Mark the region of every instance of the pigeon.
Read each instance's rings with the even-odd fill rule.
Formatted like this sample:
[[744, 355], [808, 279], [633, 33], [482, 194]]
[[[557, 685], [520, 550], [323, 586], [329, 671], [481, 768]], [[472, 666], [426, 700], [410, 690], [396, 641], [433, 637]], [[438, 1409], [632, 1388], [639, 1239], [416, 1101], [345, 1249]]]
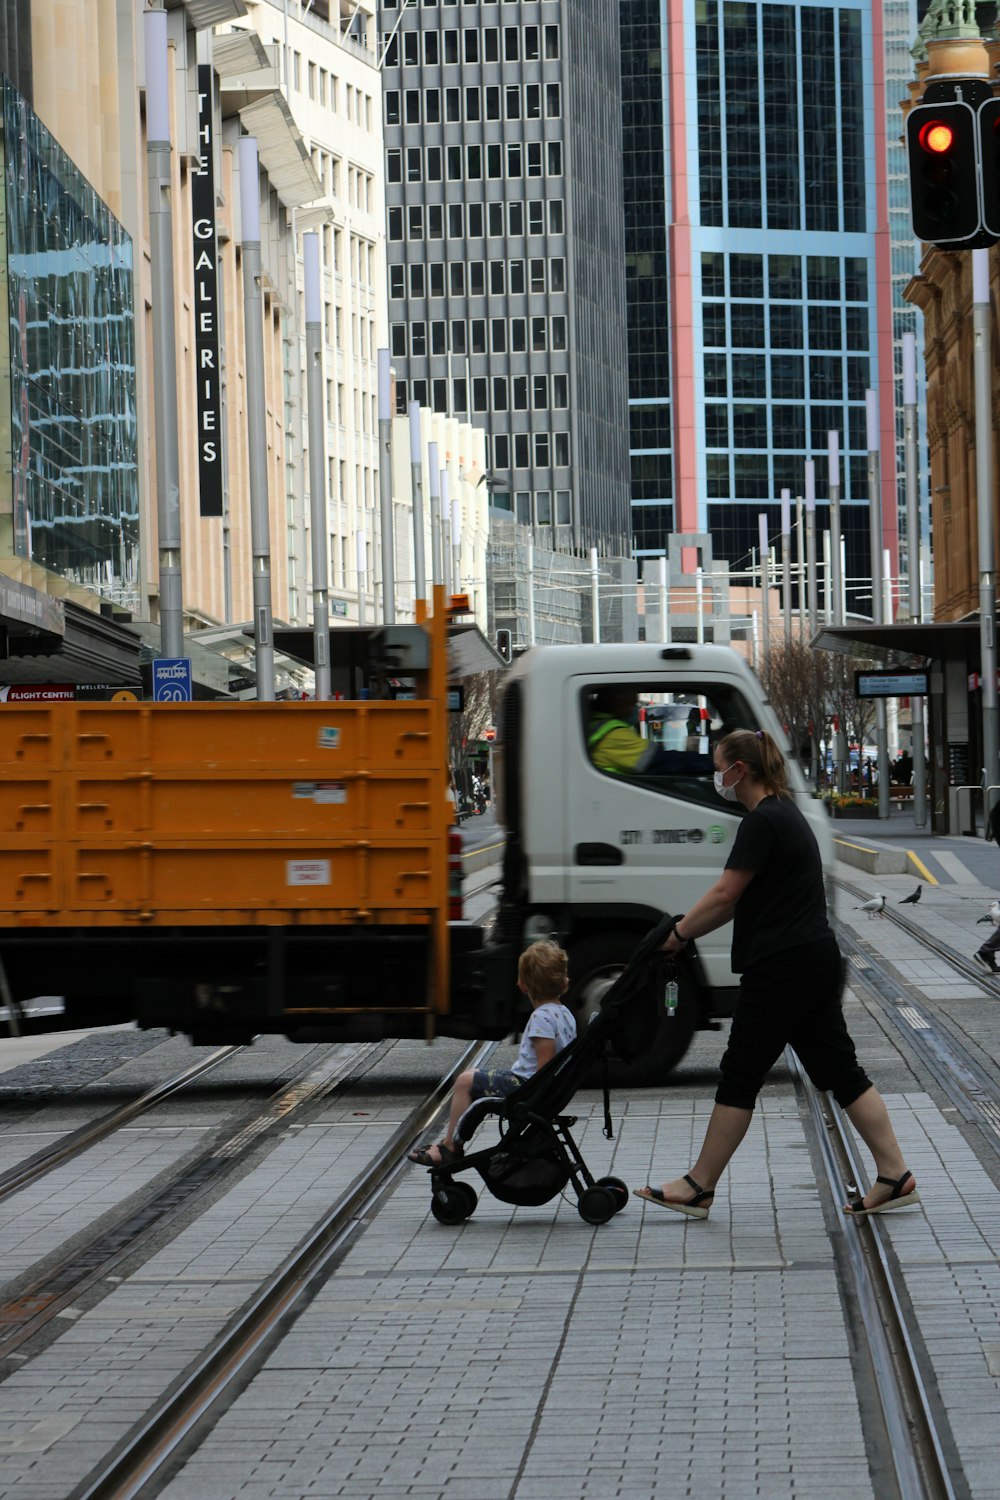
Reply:
[[916, 904], [920, 899], [923, 885], [918, 883], [916, 890], [909, 896], [901, 900], [898, 904]]
[[870, 919], [875, 915], [882, 916], [886, 902], [886, 897], [882, 894], [878, 894], [874, 897], [860, 906], [853, 909], [868, 913]]
[[988, 922], [995, 926], [1000, 927], [1000, 900], [993, 900], [988, 908], [987, 913], [978, 920], [977, 925]]

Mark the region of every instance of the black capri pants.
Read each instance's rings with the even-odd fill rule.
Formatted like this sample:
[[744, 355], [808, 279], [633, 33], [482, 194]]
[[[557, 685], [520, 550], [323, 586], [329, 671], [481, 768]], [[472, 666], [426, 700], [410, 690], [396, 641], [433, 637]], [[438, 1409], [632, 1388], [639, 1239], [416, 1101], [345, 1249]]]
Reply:
[[757, 963], [743, 974], [728, 1044], [722, 1059], [716, 1098], [718, 1104], [752, 1110], [767, 1075], [787, 1045], [791, 1045], [816, 1089], [832, 1091], [840, 1107], [849, 1106], [873, 1085], [860, 1065], [843, 1015], [842, 998], [844, 983], [843, 961], [833, 934], [826, 939], [779, 953]]

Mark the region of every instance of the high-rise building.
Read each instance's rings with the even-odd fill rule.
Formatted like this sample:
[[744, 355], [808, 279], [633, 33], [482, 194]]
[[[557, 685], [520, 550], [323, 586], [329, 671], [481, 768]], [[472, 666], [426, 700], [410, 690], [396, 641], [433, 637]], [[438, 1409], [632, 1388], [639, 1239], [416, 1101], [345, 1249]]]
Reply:
[[424, 0], [400, 8], [397, 0], [382, 0], [390, 336], [400, 410], [409, 399], [470, 420], [488, 431], [491, 504], [532, 529], [538, 541], [561, 551], [597, 548], [604, 555], [630, 553], [628, 486], [618, 33], [615, 7], [578, 0]]
[[897, 556], [892, 290], [885, 166], [885, 70], [882, 61], [882, 0], [811, 4], [731, 0], [620, 0], [628, 294], [633, 521], [638, 555], [663, 554], [668, 532], [711, 536], [715, 556], [746, 568], [758, 540], [758, 513], [768, 513], [772, 537], [778, 532], [781, 490], [803, 495], [805, 460], [816, 460], [819, 529], [827, 526], [827, 431], [841, 434], [842, 529], [847, 539], [848, 608], [871, 613], [865, 389], [878, 388], [886, 547]]

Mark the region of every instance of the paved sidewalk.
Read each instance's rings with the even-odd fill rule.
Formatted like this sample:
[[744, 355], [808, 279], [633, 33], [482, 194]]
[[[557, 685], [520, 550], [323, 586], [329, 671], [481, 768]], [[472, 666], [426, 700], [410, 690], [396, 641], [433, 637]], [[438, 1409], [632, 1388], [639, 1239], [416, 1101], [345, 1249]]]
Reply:
[[[482, 1192], [474, 1218], [454, 1229], [430, 1217], [427, 1173], [414, 1167], [257, 1377], [164, 1491], [167, 1500], [650, 1500], [654, 1497], [749, 1500], [882, 1500], [886, 1457], [866, 1444], [865, 1420], [875, 1398], [853, 1358], [836, 1251], [839, 1237], [858, 1232], [818, 1181], [800, 1110], [787, 1074], [779, 1067], [761, 1098], [749, 1135], [721, 1184], [708, 1222], [691, 1221], [633, 1200], [608, 1226], [583, 1224], [572, 1196], [532, 1210], [507, 1207]], [[109, 1438], [117, 1437], [294, 1241], [400, 1118], [399, 1101], [387, 1097], [363, 1119], [352, 1104], [296, 1131], [195, 1223], [0, 1388], [0, 1498], [60, 1500]], [[1000, 1427], [1000, 1171], [996, 1157], [922, 1072], [891, 1023], [849, 991], [845, 1005], [863, 1060], [880, 1083], [924, 1203], [884, 1222], [913, 1308], [915, 1337], [932, 1361], [962, 1495], [997, 1500], [996, 1434]], [[672, 1087], [615, 1097], [616, 1139], [604, 1140], [598, 1096], [578, 1096], [579, 1140], [594, 1172], [619, 1174], [632, 1186], [662, 1181], [689, 1165], [707, 1120], [722, 1036], [700, 1037]], [[920, 1004], [988, 1054], [1000, 1057], [1000, 1008], [982, 986], [954, 978], [893, 923], [865, 917], [842, 895], [838, 915], [914, 989]], [[993, 890], [970, 876], [929, 887], [906, 913], [964, 953], [988, 930], [974, 926]], [[874, 877], [843, 866], [837, 873], [859, 890], [899, 901], [915, 887], [909, 876]], [[408, 1051], [411, 1066], [437, 1064], [438, 1047]]]

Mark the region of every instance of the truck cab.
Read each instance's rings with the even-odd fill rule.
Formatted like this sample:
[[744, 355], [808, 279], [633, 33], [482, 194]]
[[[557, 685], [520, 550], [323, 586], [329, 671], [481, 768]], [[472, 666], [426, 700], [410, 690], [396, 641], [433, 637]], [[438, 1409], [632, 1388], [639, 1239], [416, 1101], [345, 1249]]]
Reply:
[[[736, 652], [719, 646], [598, 645], [534, 647], [511, 669], [506, 682], [494, 762], [499, 815], [507, 836], [499, 925], [504, 935], [517, 942], [553, 932], [570, 954], [571, 1004], [588, 1015], [642, 937], [666, 913], [682, 915], [715, 883], [728, 857], [744, 809], [721, 799], [714, 790], [712, 756], [717, 741], [734, 728], [766, 729], [788, 753], [786, 737], [755, 675]], [[730, 965], [731, 926], [726, 926], [698, 941], [701, 981], [682, 994], [677, 1016], [663, 1021], [657, 1047], [631, 1074], [633, 1081], [659, 1081], [683, 1054], [694, 1031], [732, 1013], [738, 981]], [[627, 690], [633, 705], [633, 723], [644, 731], [653, 752], [630, 771], [598, 769], [591, 755], [594, 704], [608, 688]], [[825, 867], [832, 864], [833, 846], [827, 813], [809, 794], [799, 766], [789, 758], [789, 778], [794, 796], [816, 832]]]

